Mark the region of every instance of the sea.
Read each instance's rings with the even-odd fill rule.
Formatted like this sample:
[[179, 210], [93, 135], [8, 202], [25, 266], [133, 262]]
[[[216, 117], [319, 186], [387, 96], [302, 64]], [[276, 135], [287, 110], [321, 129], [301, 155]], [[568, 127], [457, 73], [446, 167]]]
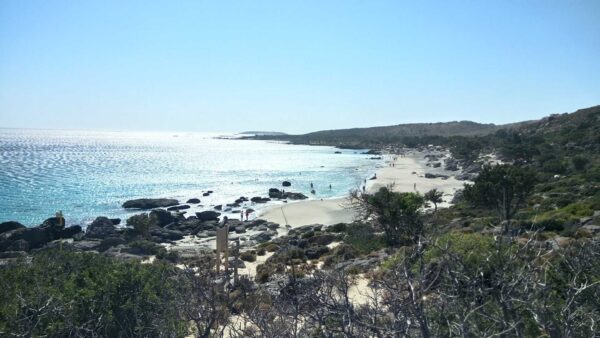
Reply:
[[[139, 198], [175, 198], [183, 204], [190, 198], [199, 198], [201, 203], [188, 211], [188, 215], [200, 210], [212, 210], [215, 205], [232, 203], [241, 196], [250, 198], [256, 196], [268, 197], [268, 188], [275, 188], [304, 193], [311, 199], [327, 199], [347, 196], [350, 190], [359, 188], [365, 179], [385, 164], [380, 160], [373, 160], [361, 150], [347, 150], [324, 146], [293, 145], [282, 142], [237, 139], [234, 133], [148, 132], [9, 129], [0, 129], [0, 222], [17, 221], [27, 226], [36, 226], [60, 210], [65, 217], [67, 225], [88, 225], [98, 216], [124, 219], [141, 211], [124, 209], [120, 206], [127, 200]], [[265, 204], [246, 203], [244, 207], [256, 210], [255, 215], [265, 208], [283, 202], [273, 201]], [[291, 182], [291, 187], [282, 187], [283, 180]], [[209, 190], [214, 192], [208, 196], [202, 195]], [[316, 192], [311, 194], [311, 182]]]

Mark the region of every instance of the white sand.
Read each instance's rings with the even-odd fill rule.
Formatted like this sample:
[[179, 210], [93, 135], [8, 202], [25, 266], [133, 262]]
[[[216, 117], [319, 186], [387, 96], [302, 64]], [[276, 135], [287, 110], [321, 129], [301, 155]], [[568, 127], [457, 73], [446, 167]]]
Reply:
[[[422, 194], [434, 188], [443, 192], [443, 201], [438, 207], [448, 207], [455, 192], [463, 187], [464, 181], [457, 180], [452, 176], [445, 180], [440, 178], [428, 179], [424, 177], [425, 172], [443, 173], [443, 169], [435, 169], [427, 167], [423, 161], [424, 153], [418, 152], [412, 152], [403, 157], [398, 156], [394, 162], [394, 167], [387, 167], [377, 170], [377, 180], [367, 180], [366, 188], [369, 193], [375, 193], [379, 188], [394, 184], [393, 190], [399, 192], [413, 192], [416, 184], [416, 190]], [[283, 225], [288, 224], [293, 227], [311, 224], [320, 224], [329, 225], [343, 222], [347, 223], [354, 220], [355, 212], [349, 207], [347, 199], [341, 198], [337, 199], [301, 201], [267, 208], [257, 217]]]

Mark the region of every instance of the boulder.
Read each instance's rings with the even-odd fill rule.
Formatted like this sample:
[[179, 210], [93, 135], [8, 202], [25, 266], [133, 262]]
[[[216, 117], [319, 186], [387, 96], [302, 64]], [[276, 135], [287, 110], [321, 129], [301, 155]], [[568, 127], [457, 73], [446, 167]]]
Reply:
[[425, 173], [425, 178], [431, 179], [440, 178], [444, 179], [448, 179], [449, 176], [441, 174], [439, 174]]
[[100, 216], [95, 219], [87, 228], [85, 238], [95, 238], [102, 239], [116, 234], [116, 229], [111, 220], [104, 216]]
[[0, 223], [0, 233], [4, 233], [12, 230], [26, 228], [25, 226], [15, 221], [10, 221], [6, 222]]
[[191, 207], [188, 205], [178, 205], [176, 206], [168, 207], [167, 210], [170, 211], [176, 211], [188, 209]]
[[152, 237], [154, 241], [161, 243], [169, 242], [183, 239], [184, 237], [182, 233], [178, 231], [170, 230], [163, 228], [158, 227], [154, 227], [150, 229], [150, 234]]
[[81, 226], [77, 225], [75, 225], [63, 229], [60, 233], [60, 238], [71, 238], [78, 234], [82, 232], [82, 230]]
[[221, 211], [222, 209], [222, 205], [217, 205], [213, 208], [216, 210], [217, 210]]
[[150, 211], [149, 216], [155, 218], [158, 226], [163, 227], [172, 223], [176, 222], [177, 220], [169, 211], [161, 209], [155, 209], [155, 210]]
[[191, 204], [197, 204], [201, 202], [200, 199], [196, 198], [190, 198], [192, 199], [188, 199], [186, 203]]
[[118, 225], [120, 224], [122, 220], [119, 218], [111, 218], [110, 221], [111, 221], [113, 225]]
[[128, 209], [139, 209], [146, 210], [164, 207], [168, 207], [180, 204], [176, 199], [170, 199], [160, 198], [158, 199], [139, 199], [129, 200], [123, 203], [122, 207]]
[[210, 193], [208, 192], [206, 192], [202, 194], [204, 195], [202, 196], [206, 197], [210, 195]]
[[221, 214], [221, 213], [213, 211], [204, 211], [200, 212], [196, 212], [196, 215], [199, 220], [202, 221], [218, 220], [218, 218]]
[[261, 232], [261, 233], [254, 235], [250, 237], [250, 240], [254, 241], [258, 243], [263, 243], [269, 241], [272, 237], [272, 235], [268, 232]]
[[233, 229], [235, 229], [235, 232], [239, 234], [244, 233], [246, 232], [246, 228], [242, 225], [238, 226], [237, 226]]
[[251, 202], [256, 203], [265, 203], [271, 200], [270, 198], [266, 198], [260, 197], [256, 196], [258, 197], [252, 197], [250, 200]]
[[291, 186], [291, 182], [287, 181], [283, 181], [282, 184], [283, 187], [287, 187]]

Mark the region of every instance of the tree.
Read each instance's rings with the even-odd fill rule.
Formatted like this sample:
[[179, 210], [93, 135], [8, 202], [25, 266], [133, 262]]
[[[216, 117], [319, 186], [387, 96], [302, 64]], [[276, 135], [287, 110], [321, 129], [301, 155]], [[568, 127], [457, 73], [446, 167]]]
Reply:
[[505, 164], [493, 166], [486, 165], [475, 180], [473, 185], [465, 185], [464, 193], [465, 199], [473, 205], [488, 208], [495, 209], [502, 220], [510, 220], [524, 203], [532, 191], [536, 182], [536, 177], [534, 172], [528, 168]]
[[574, 167], [577, 171], [581, 171], [584, 170], [588, 163], [590, 162], [588, 158], [587, 158], [583, 156], [579, 155], [572, 158], [572, 162], [574, 166]]
[[400, 193], [391, 191], [389, 187], [382, 187], [379, 191], [374, 194], [364, 194], [357, 191], [352, 192], [350, 198], [353, 207], [357, 210], [357, 214], [365, 221], [371, 221], [385, 232], [387, 241], [389, 245], [405, 244], [414, 243], [417, 237], [422, 234], [423, 228], [423, 224], [421, 218], [421, 209], [424, 203], [423, 197], [417, 193]]
[[429, 190], [431, 191], [426, 192], [424, 196], [425, 200], [432, 202], [434, 205], [434, 212], [438, 211], [437, 210], [437, 204], [443, 202], [442, 197], [443, 193], [434, 188], [435, 189]]

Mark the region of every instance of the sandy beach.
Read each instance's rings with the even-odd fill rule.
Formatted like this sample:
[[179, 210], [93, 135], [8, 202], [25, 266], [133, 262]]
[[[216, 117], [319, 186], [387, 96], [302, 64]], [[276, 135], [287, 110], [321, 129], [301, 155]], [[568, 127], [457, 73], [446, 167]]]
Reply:
[[[386, 155], [388, 159], [386, 167], [380, 169], [376, 172], [377, 180], [366, 179], [366, 190], [372, 194], [382, 187], [393, 185], [393, 190], [399, 192], [410, 192], [417, 191], [422, 194], [434, 188], [443, 192], [443, 202], [437, 207], [447, 207], [455, 192], [463, 187], [464, 181], [457, 180], [452, 176], [446, 179], [437, 178], [431, 179], [425, 177], [425, 172], [432, 173], [441, 173], [450, 174], [440, 169], [436, 169], [426, 166], [423, 152], [410, 152], [404, 156]], [[337, 199], [302, 201], [267, 208], [258, 217], [273, 222], [294, 227], [310, 224], [320, 224], [329, 225], [344, 222], [350, 222], [354, 219], [355, 215], [346, 198]]]

